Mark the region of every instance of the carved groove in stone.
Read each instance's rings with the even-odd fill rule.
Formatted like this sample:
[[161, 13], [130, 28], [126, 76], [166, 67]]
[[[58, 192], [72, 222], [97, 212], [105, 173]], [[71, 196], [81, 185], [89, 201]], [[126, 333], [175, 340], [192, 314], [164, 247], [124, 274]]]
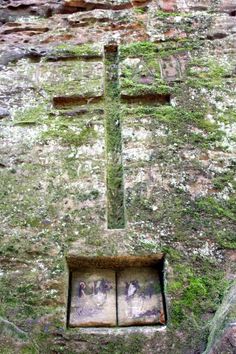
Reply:
[[104, 53], [105, 71], [105, 80], [104, 84], [105, 88], [105, 110], [106, 142], [107, 172], [106, 178], [107, 188], [107, 223], [108, 229], [123, 229], [125, 225], [124, 187], [123, 176], [122, 147], [121, 118], [120, 117], [120, 92], [118, 67], [119, 63], [118, 52], [118, 47], [114, 44], [109, 46], [105, 47]]
[[71, 96], [59, 96], [53, 97], [53, 104], [55, 108], [59, 108], [68, 107], [75, 105], [86, 105], [90, 103], [97, 103], [101, 101], [102, 100], [102, 96], [91, 96], [85, 97], [87, 96], [80, 96], [75, 95]]
[[129, 103], [147, 103], [156, 104], [154, 103], [163, 104], [169, 104], [170, 102], [170, 94], [145, 94], [132, 96], [130, 95], [126, 95], [122, 94], [121, 97], [122, 101]]
[[[158, 257], [150, 257], [150, 264], [148, 257], [143, 258], [135, 257], [137, 262], [137, 267], [133, 266], [134, 256], [129, 264], [129, 256], [120, 266], [120, 261], [114, 263], [114, 259], [102, 259], [98, 260], [98, 267], [93, 268], [94, 259], [87, 269], [87, 261], [83, 264], [83, 259], [78, 263], [82, 262], [81, 268], [73, 269], [70, 270], [68, 312], [67, 325], [70, 327], [105, 327], [166, 324], [166, 315], [163, 280], [164, 262], [163, 258], [159, 262]], [[109, 261], [111, 263], [109, 268]]]
[[148, 0], [120, 1], [106, 1], [80, 0], [65, 0], [64, 6], [65, 10], [67, 8], [75, 9], [74, 12], [81, 11], [89, 11], [98, 9], [107, 10], [111, 10], [115, 11], [133, 8], [134, 7], [143, 7], [149, 4], [152, 0]]

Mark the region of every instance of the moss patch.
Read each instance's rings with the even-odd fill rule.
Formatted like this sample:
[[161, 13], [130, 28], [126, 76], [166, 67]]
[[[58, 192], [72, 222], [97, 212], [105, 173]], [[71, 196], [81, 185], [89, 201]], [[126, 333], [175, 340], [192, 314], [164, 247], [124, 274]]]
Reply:
[[190, 86], [194, 88], [205, 88], [209, 89], [224, 88], [224, 83], [223, 79], [229, 76], [230, 74], [229, 68], [224, 64], [220, 64], [215, 58], [202, 58], [198, 59], [195, 59], [190, 62], [188, 66], [187, 75], [187, 81], [186, 83]]
[[20, 125], [25, 126], [23, 125], [40, 124], [42, 123], [47, 119], [48, 115], [46, 102], [44, 106], [43, 104], [24, 110], [23, 110], [16, 112], [14, 121], [14, 125]]
[[105, 51], [105, 104], [106, 126], [106, 145], [107, 167], [107, 210], [108, 228], [113, 229], [117, 229], [124, 228], [125, 223], [124, 208], [124, 194], [123, 175], [122, 152], [122, 139], [121, 130], [120, 107], [120, 96], [118, 72], [118, 51], [113, 52]]
[[91, 57], [93, 58], [102, 57], [101, 46], [99, 49], [99, 47], [92, 44], [75, 45], [71, 44], [61, 44], [57, 46], [54, 49], [57, 55], [64, 54], [68, 54], [72, 55], [76, 57]]
[[90, 143], [91, 141], [95, 139], [97, 135], [94, 129], [89, 127], [86, 127], [79, 131], [75, 131], [71, 129], [71, 128], [67, 126], [62, 124], [56, 128], [52, 128], [47, 130], [47, 131], [42, 134], [42, 139], [44, 140], [55, 139], [59, 139], [63, 144], [68, 145], [79, 146]]
[[187, 50], [191, 50], [195, 49], [200, 48], [201, 45], [199, 41], [197, 40], [182, 39], [178, 41], [171, 41], [162, 43], [142, 42], [137, 42], [131, 43], [127, 45], [122, 45], [120, 48], [120, 59], [124, 59], [128, 57], [138, 57], [150, 59], [157, 58], [166, 57], [170, 55], [176, 54]]
[[207, 313], [210, 314], [216, 311], [223, 297], [224, 292], [228, 285], [228, 282], [223, 280], [223, 271], [218, 268], [214, 262], [196, 258], [191, 265], [189, 264], [176, 264], [175, 266], [176, 280], [170, 283], [167, 290], [170, 295], [174, 294], [175, 299], [174, 299], [170, 308], [170, 323], [174, 326], [179, 326], [182, 322], [193, 327], [196, 325], [201, 326], [204, 317]]

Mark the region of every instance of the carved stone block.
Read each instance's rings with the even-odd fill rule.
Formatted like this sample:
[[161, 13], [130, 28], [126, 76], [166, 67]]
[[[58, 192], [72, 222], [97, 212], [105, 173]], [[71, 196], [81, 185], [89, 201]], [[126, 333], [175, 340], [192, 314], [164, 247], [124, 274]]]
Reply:
[[77, 272], [73, 272], [72, 275], [71, 303], [69, 325], [72, 327], [82, 326], [80, 327], [103, 326], [116, 326], [116, 295], [115, 272], [111, 270], [103, 269], [93, 271]]
[[118, 297], [118, 324], [122, 326], [141, 325], [163, 323], [165, 322], [165, 318], [164, 313], [160, 279], [158, 271], [154, 268], [127, 268], [127, 269], [119, 272], [117, 277]]

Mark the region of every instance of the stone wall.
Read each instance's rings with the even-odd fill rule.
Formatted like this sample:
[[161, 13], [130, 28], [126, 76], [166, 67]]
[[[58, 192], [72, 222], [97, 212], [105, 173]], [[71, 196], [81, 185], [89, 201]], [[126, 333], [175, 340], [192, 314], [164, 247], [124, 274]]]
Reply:
[[[236, 2], [223, 0], [160, 0], [154, 1], [96, 0], [2, 0], [0, 6], [0, 193], [1, 197], [0, 210], [1, 219], [0, 242], [0, 353], [67, 353], [162, 354], [234, 353], [236, 310], [232, 291], [235, 280], [235, 225], [236, 217], [235, 182], [236, 72]], [[67, 328], [68, 278], [71, 268], [76, 269], [80, 258], [94, 260], [94, 267], [104, 257], [128, 262], [133, 257], [165, 257], [165, 273], [166, 325], [110, 328]], [[105, 51], [113, 46], [117, 47], [117, 57], [107, 55]], [[112, 260], [108, 267], [113, 268]]]

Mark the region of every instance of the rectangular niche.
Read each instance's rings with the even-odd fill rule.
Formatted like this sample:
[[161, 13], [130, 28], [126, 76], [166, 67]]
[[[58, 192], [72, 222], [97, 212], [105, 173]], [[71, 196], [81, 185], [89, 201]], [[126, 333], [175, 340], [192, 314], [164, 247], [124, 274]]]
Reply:
[[147, 325], [165, 325], [166, 319], [164, 288], [164, 258], [162, 254], [153, 256], [145, 257], [97, 257], [93, 258], [87, 257], [70, 258], [67, 260], [69, 271], [68, 305], [67, 312], [67, 327], [105, 327]]
[[70, 326], [74, 327], [81, 326], [116, 326], [116, 311], [110, 310], [116, 308], [116, 278], [115, 274], [112, 270], [104, 269], [96, 269], [94, 270], [89, 270], [77, 272], [72, 272], [71, 304], [70, 319]]

